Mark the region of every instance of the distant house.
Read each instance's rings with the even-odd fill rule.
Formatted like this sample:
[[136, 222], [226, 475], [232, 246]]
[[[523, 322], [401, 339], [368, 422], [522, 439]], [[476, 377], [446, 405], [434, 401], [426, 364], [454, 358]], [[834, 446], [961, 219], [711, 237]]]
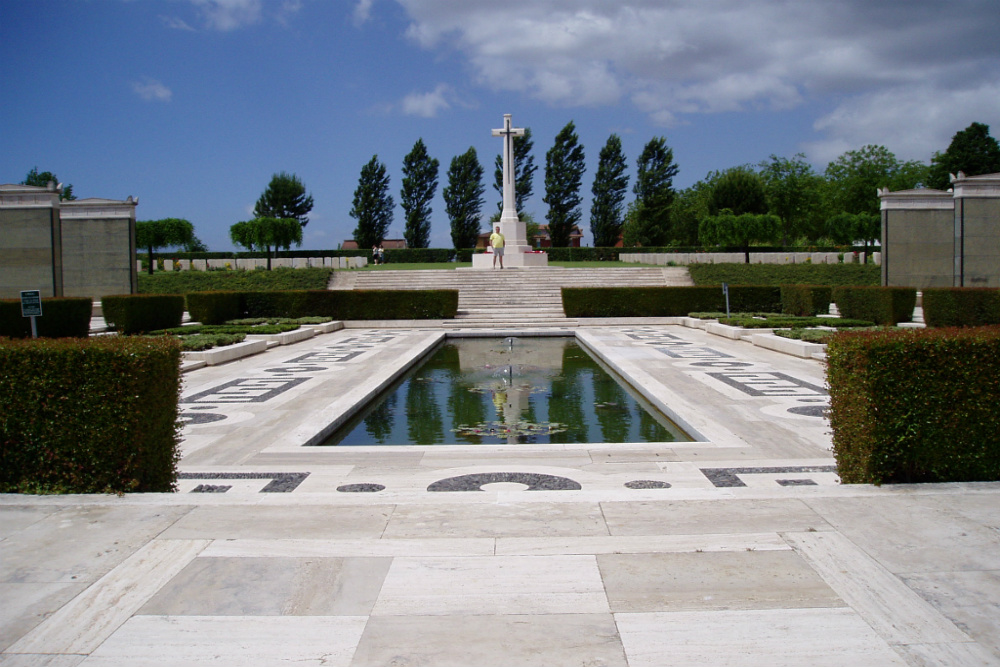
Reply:
[[[531, 242], [532, 247], [537, 248], [547, 248], [552, 247], [551, 239], [548, 229], [548, 225], [539, 225], [537, 233], [532, 237]], [[583, 236], [583, 233], [579, 226], [574, 226], [570, 236], [570, 240], [569, 247], [580, 247]], [[478, 235], [476, 249], [482, 249], [487, 247], [490, 235], [492, 230], [485, 232]]]
[[[382, 241], [382, 246], [384, 250], [397, 249], [405, 249], [407, 246], [405, 239], [386, 239]], [[341, 246], [341, 250], [359, 250], [357, 243], [353, 240], [345, 240]]]

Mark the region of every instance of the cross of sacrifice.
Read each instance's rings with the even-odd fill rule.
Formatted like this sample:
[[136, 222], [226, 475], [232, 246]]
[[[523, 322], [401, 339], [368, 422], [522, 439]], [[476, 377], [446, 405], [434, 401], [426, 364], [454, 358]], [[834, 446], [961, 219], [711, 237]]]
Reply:
[[515, 166], [513, 142], [513, 136], [523, 136], [525, 132], [524, 128], [511, 128], [511, 114], [504, 114], [504, 127], [500, 129], [492, 129], [492, 136], [502, 136], [504, 141], [502, 164], [502, 184], [503, 188], [502, 195], [502, 204], [501, 222], [518, 221], [518, 215], [516, 211], [514, 173]]

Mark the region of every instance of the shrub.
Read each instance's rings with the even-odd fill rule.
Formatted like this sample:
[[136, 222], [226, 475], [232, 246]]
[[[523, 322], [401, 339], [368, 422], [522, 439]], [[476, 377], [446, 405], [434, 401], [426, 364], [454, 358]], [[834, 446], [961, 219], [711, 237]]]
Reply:
[[801, 329], [821, 326], [839, 328], [864, 327], [873, 326], [873, 322], [861, 320], [855, 320], [843, 318], [825, 318], [790, 316], [783, 316], [780, 315], [762, 318], [748, 317], [747, 316], [726, 318], [719, 318], [719, 323], [744, 328], [782, 328]]
[[979, 326], [1000, 324], [1000, 290], [987, 288], [924, 288], [922, 298], [924, 321], [930, 327], [956, 326]]
[[242, 342], [247, 337], [245, 333], [228, 334], [226, 333], [201, 333], [190, 335], [180, 338], [183, 351], [201, 351], [211, 349], [218, 346], [223, 346], [230, 345]]
[[352, 291], [334, 290], [301, 290], [297, 291], [273, 291], [233, 292], [231, 299], [238, 300], [239, 311], [236, 317], [255, 318], [296, 318], [318, 316], [328, 320], [425, 319], [443, 319], [454, 318], [458, 307], [458, 290], [358, 290]]
[[79, 493], [144, 491], [166, 492], [174, 490], [178, 458], [178, 405], [180, 389], [180, 343], [167, 337], [98, 337], [90, 340], [0, 340], [0, 492], [62, 492]]
[[[68, 297], [60, 298], [43, 298], [41, 317], [36, 317], [36, 328], [39, 337], [53, 338], [68, 337], [86, 338], [89, 334], [93, 304], [90, 298]], [[31, 326], [30, 319], [21, 315], [20, 299], [0, 300], [0, 336], [15, 338], [24, 338], [31, 337]]]
[[[397, 263], [447, 263], [453, 260], [455, 256], [455, 249], [416, 248], [407, 248], [403, 249], [386, 249], [384, 253], [385, 262], [388, 264]], [[366, 254], [370, 258], [370, 252]]]
[[262, 291], [326, 289], [334, 269], [316, 267], [293, 269], [295, 268], [278, 267], [270, 271], [262, 270], [247, 271], [243, 270], [189, 271], [157, 273], [153, 275], [139, 274], [138, 292], [145, 294], [187, 294], [192, 292], [213, 291]]
[[184, 297], [177, 295], [111, 295], [102, 297], [102, 308], [105, 320], [109, 326], [114, 327], [119, 333], [134, 334], [180, 326], [184, 311]]
[[782, 312], [789, 315], [812, 316], [822, 313], [828, 313], [830, 308], [832, 290], [831, 286], [809, 285], [781, 285], [781, 294]]
[[[684, 316], [693, 311], [724, 311], [726, 305], [721, 286], [701, 286], [697, 287], [658, 287], [562, 288], [563, 306], [567, 317], [661, 317]], [[730, 311], [780, 311], [780, 288], [764, 286], [730, 286]]]
[[188, 311], [192, 320], [208, 325], [221, 324], [229, 320], [239, 318], [242, 314], [242, 304], [239, 292], [225, 291], [206, 291], [187, 294], [186, 299]]
[[894, 325], [898, 323], [911, 321], [916, 301], [916, 289], [907, 287], [835, 287], [832, 296], [842, 317], [853, 319], [870, 320], [882, 325]]
[[846, 264], [802, 264], [788, 265], [766, 264], [721, 263], [719, 264], [693, 264], [688, 266], [689, 274], [696, 285], [727, 283], [731, 285], [749, 284], [758, 285], [808, 284], [813, 285], [879, 285], [881, 280], [880, 267], [875, 265]]
[[840, 334], [828, 341], [827, 356], [831, 404], [830, 421], [833, 431], [833, 445], [840, 477], [846, 483], [939, 482], [1000, 480], [1000, 384], [995, 380], [1000, 371], [1000, 326], [962, 329], [886, 330]]

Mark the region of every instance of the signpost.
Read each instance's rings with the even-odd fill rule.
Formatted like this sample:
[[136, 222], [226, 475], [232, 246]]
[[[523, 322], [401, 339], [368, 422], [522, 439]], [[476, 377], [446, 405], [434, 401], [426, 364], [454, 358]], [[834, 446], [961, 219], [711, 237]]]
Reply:
[[37, 332], [36, 317], [42, 316], [42, 308], [40, 290], [26, 290], [20, 292], [22, 317], [30, 317], [31, 325], [32, 337], [37, 338]]
[[722, 288], [726, 303], [726, 315], [728, 319], [730, 316], [730, 311], [729, 298], [728, 283], [722, 283]]

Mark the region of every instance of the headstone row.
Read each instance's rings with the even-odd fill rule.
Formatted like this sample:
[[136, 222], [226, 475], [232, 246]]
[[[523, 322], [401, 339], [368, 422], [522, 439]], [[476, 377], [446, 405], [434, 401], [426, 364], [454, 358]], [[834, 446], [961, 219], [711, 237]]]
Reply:
[[[255, 258], [223, 259], [198, 259], [190, 260], [184, 259], [176, 260], [169, 258], [158, 258], [153, 271], [185, 271], [192, 270], [196, 271], [217, 270], [243, 270], [266, 269], [268, 260]], [[368, 257], [309, 257], [307, 258], [275, 258], [271, 260], [271, 268], [292, 268], [321, 267], [340, 269], [355, 269], [367, 266], [368, 262]], [[137, 270], [141, 272], [143, 268], [141, 260], [137, 260]]]
[[[745, 263], [745, 255], [741, 252], [734, 253], [620, 253], [619, 257], [621, 262], [663, 265], [671, 264], [682, 266], [703, 263]], [[750, 252], [750, 264], [810, 264], [865, 263], [865, 253], [848, 252], [844, 253], [815, 252], [785, 253], [756, 253]], [[877, 266], [881, 261], [881, 252], [871, 253], [871, 259]]]

